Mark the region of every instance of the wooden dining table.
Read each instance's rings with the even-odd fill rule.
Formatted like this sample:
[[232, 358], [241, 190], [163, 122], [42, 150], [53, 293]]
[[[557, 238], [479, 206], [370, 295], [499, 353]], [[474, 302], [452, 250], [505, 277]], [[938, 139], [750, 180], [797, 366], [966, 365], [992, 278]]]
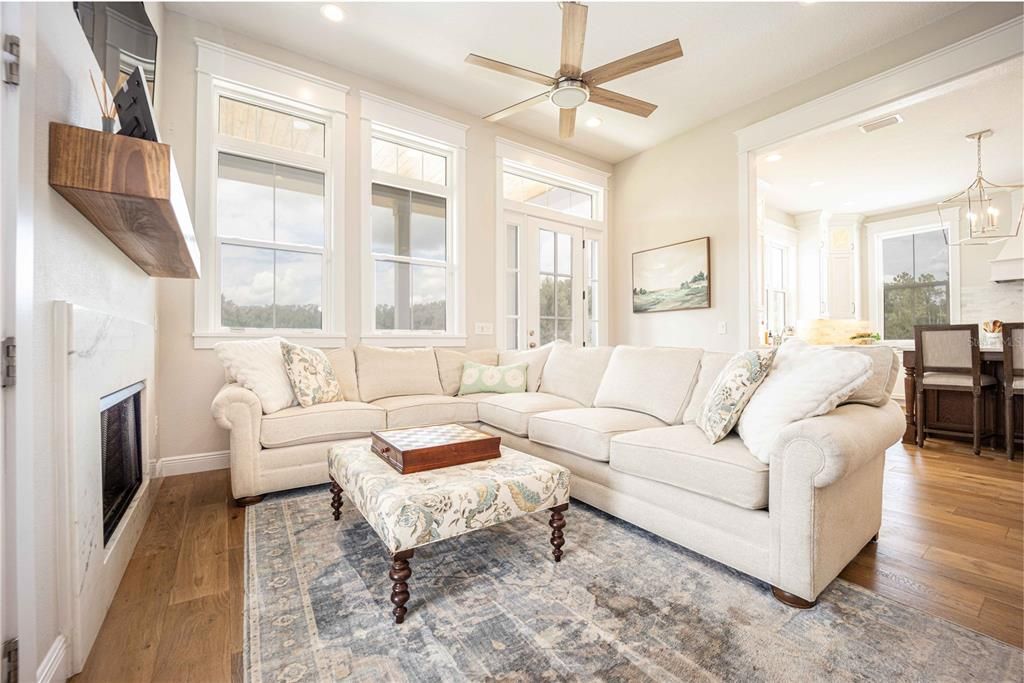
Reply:
[[[927, 427], [943, 430], [964, 431], [966, 440], [970, 440], [970, 432], [972, 428], [972, 395], [968, 392], [957, 392], [928, 390], [924, 420]], [[1002, 348], [982, 347], [980, 352], [982, 365], [981, 372], [996, 377], [998, 381], [998, 390], [985, 392], [982, 413], [982, 432], [992, 432], [994, 441], [992, 446], [997, 448], [1004, 444], [1005, 435], [1004, 414], [1002, 407], [1003, 362], [1004, 357]], [[917, 431], [916, 418], [916, 382], [915, 378], [916, 360], [916, 349], [903, 350], [903, 364], [905, 372], [906, 429], [903, 438], [903, 443], [915, 443]], [[1020, 425], [1021, 416], [1018, 412], [1014, 420]]]

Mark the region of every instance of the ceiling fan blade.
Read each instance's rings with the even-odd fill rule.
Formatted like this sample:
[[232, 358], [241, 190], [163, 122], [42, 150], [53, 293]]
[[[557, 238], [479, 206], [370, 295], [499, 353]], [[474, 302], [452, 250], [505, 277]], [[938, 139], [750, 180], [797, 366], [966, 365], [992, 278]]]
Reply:
[[576, 114], [576, 108], [565, 108], [560, 110], [559, 119], [559, 136], [564, 139], [574, 137]]
[[562, 31], [560, 76], [564, 77], [579, 78], [582, 72], [582, 62], [588, 9], [586, 5], [568, 1], [562, 3]]
[[549, 86], [555, 84], [555, 79], [547, 75], [474, 54], [470, 53], [465, 60], [467, 63], [490, 69], [498, 72], [517, 77], [543, 85]]
[[589, 101], [598, 104], [646, 118], [657, 109], [657, 105], [651, 103], [598, 87], [591, 87]]
[[510, 106], [484, 117], [484, 120], [491, 121], [497, 121], [511, 115], [527, 109], [547, 99], [549, 93], [545, 92]]
[[647, 49], [590, 70], [582, 74], [582, 79], [589, 85], [593, 86], [610, 81], [683, 56], [683, 52], [679, 39], [674, 39], [665, 43]]

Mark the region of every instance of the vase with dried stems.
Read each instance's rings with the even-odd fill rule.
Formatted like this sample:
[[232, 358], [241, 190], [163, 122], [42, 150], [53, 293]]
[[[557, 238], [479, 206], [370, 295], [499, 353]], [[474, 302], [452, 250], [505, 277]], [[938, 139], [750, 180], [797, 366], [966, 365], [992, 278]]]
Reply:
[[[101, 84], [97, 87], [97, 83], [90, 70], [90, 79], [101, 113], [102, 128], [103, 132], [110, 133], [114, 133], [114, 125], [117, 115], [116, 107], [107, 82], [104, 76], [101, 75]], [[116, 91], [120, 89], [127, 80], [128, 75], [121, 73], [113, 90]]]

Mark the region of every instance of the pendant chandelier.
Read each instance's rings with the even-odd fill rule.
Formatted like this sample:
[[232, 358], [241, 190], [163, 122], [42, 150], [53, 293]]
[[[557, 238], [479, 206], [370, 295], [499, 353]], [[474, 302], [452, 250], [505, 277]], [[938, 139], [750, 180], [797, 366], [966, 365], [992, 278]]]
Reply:
[[[953, 242], [949, 241], [948, 231], [944, 231], [947, 243], [952, 246], [984, 244], [992, 244], [1004, 241], [1019, 234], [1024, 213], [1023, 207], [1019, 216], [1003, 216], [1001, 210], [994, 205], [992, 191], [998, 196], [1024, 187], [1020, 185], [1000, 185], [991, 182], [984, 177], [982, 169], [982, 140], [993, 135], [990, 129], [966, 135], [966, 139], [975, 141], [977, 146], [977, 173], [973, 182], [964, 190], [938, 203], [937, 208], [942, 223], [944, 211], [951, 209], [962, 209], [961, 218], [968, 227], [968, 236]], [[1007, 226], [1013, 229], [1007, 231]]]

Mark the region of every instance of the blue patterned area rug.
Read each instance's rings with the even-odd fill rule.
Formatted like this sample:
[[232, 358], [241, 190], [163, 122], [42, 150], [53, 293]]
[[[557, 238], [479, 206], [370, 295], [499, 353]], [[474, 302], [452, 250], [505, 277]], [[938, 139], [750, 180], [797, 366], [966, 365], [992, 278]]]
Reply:
[[557, 566], [550, 557], [548, 514], [537, 514], [418, 549], [411, 563], [409, 613], [401, 627], [391, 621], [389, 562], [382, 544], [348, 499], [340, 522], [332, 520], [327, 486], [273, 495], [246, 511], [246, 674], [253, 683], [276, 681], [335, 681], [585, 680], [894, 681], [1022, 681], [1022, 651], [839, 580], [823, 594], [816, 609], [793, 610], [775, 602], [764, 584], [575, 501], [567, 512], [565, 557]]

